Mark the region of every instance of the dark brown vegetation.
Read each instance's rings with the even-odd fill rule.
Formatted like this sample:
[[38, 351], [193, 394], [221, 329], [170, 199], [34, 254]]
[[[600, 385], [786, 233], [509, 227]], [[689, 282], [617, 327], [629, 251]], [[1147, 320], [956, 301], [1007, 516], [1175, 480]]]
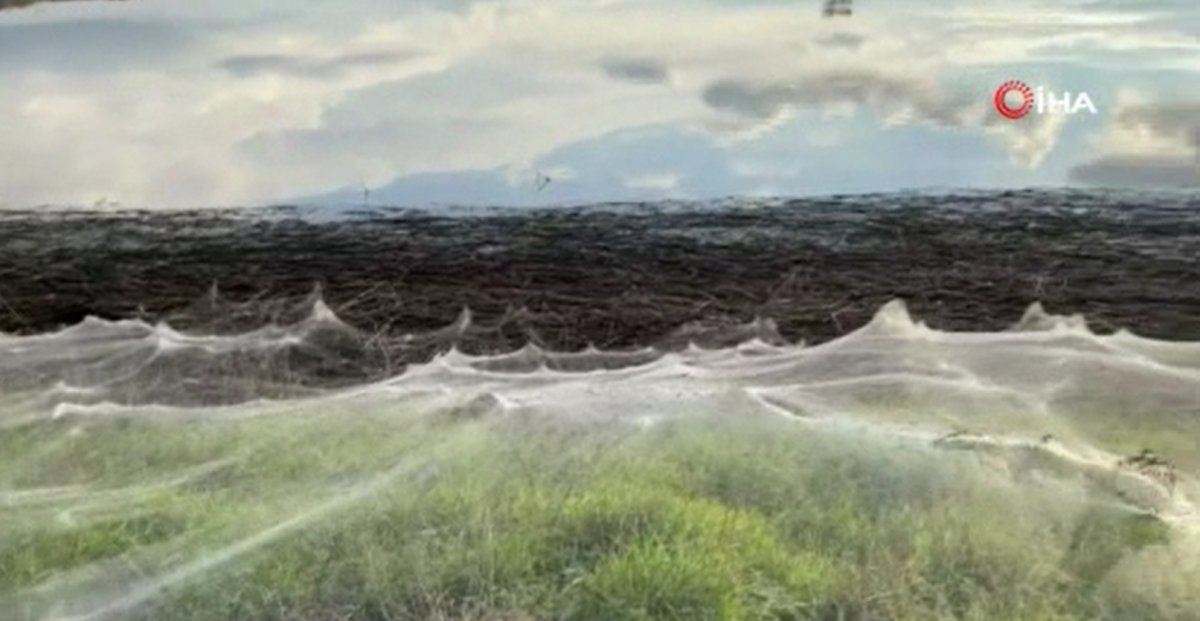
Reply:
[[[822, 341], [862, 326], [882, 304], [894, 298], [906, 299], [914, 314], [937, 328], [990, 331], [1011, 326], [1030, 303], [1041, 300], [1052, 313], [1083, 313], [1099, 331], [1125, 327], [1149, 337], [1200, 340], [1200, 289], [1197, 266], [1200, 232], [1196, 198], [1029, 191], [959, 196], [904, 195], [802, 200], [721, 208], [559, 209], [503, 212], [464, 218], [383, 209], [334, 222], [299, 217], [293, 210], [272, 210], [252, 219], [236, 212], [0, 215], [0, 331], [33, 333], [73, 324], [90, 315], [171, 320], [177, 327], [233, 331], [286, 320], [318, 285], [326, 302], [344, 321], [371, 334], [400, 335], [445, 327], [469, 306], [477, 325], [497, 326], [489, 348], [518, 347], [528, 340], [556, 349], [611, 348], [736, 340], [754, 332], [771, 338], [772, 325], [741, 326], [757, 317], [773, 319], [784, 338]], [[207, 297], [216, 284], [222, 303]]]

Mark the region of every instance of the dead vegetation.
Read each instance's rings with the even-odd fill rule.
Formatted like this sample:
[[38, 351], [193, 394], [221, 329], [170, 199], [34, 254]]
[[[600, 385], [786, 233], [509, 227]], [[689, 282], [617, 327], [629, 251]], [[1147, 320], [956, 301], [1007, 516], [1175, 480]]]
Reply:
[[[34, 333], [74, 324], [86, 317], [166, 319], [178, 328], [233, 332], [297, 320], [310, 309], [315, 290], [338, 316], [375, 339], [397, 339], [450, 326], [470, 308], [472, 333], [459, 344], [470, 350], [506, 351], [531, 343], [562, 350], [628, 348], [654, 344], [673, 347], [692, 341], [715, 346], [752, 336], [821, 342], [862, 326], [885, 301], [904, 297], [915, 315], [942, 329], [995, 330], [1011, 326], [1030, 303], [1040, 299], [1052, 313], [1084, 313], [1098, 330], [1126, 327], [1149, 337], [1200, 339], [1200, 290], [1194, 286], [1196, 241], [1200, 232], [1193, 199], [1175, 197], [1172, 204], [1093, 193], [1028, 191], [962, 196], [895, 195], [785, 201], [722, 209], [560, 209], [503, 213], [467, 218], [385, 210], [337, 222], [307, 221], [284, 209], [257, 220], [232, 212], [0, 215], [0, 332]], [[433, 349], [413, 346], [409, 355], [423, 357]]]

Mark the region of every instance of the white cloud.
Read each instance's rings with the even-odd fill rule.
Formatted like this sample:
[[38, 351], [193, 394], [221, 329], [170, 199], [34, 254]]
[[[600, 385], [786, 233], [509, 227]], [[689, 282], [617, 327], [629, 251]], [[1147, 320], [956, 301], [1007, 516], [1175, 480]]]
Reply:
[[[0, 60], [0, 143], [4, 147], [0, 202], [23, 204], [51, 201], [89, 203], [105, 196], [131, 205], [252, 203], [425, 172], [508, 167], [524, 171], [545, 152], [624, 129], [660, 124], [704, 129], [733, 147], [796, 121], [812, 125], [808, 147], [841, 148], [839, 135], [821, 128], [867, 109], [877, 129], [890, 125], [990, 135], [1023, 166], [1037, 167], [1057, 144], [1063, 123], [1051, 117], [1018, 125], [995, 123], [986, 110], [986, 87], [1012, 61], [1038, 63], [1040, 53], [1086, 61], [1085, 48], [1117, 51], [1184, 49], [1190, 44], [1162, 15], [1074, 2], [1048, 9], [1042, 1], [989, 9], [977, 2], [903, 3], [864, 10], [836, 29], [819, 11], [788, 3], [731, 3], [496, 0], [475, 2], [452, 0], [388, 5], [366, 0], [304, 6], [278, 0], [261, 2], [160, 0], [79, 9], [4, 13], [0, 41], [31, 41]], [[1153, 155], [1181, 149], [1146, 123], [1114, 124], [1105, 142]], [[87, 37], [59, 37], [38, 47], [36, 35], [69, 24]], [[71, 69], [91, 57], [87, 72]], [[116, 34], [136, 33], [138, 45]]]
[[1057, 144], [1062, 131], [1069, 119], [1068, 115], [1058, 114], [1049, 114], [1043, 115], [1031, 114], [1015, 122], [988, 115], [989, 120], [985, 131], [997, 141], [1006, 146], [1012, 163], [1027, 168], [1037, 168], [1054, 149]]

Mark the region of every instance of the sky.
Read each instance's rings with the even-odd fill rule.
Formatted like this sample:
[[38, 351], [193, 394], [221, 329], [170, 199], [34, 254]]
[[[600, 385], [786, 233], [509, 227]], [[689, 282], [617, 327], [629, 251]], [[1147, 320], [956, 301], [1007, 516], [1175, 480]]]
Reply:
[[[53, 2], [0, 11], [0, 206], [97, 205], [156, 208], [278, 204], [288, 202], [529, 205], [610, 201], [871, 192], [896, 190], [1087, 185], [1157, 187], [1200, 186], [1200, 4], [1194, 0], [854, 0], [854, 16], [825, 18], [819, 0], [260, 0], [127, 0], [123, 2]], [[1097, 112], [1030, 114], [1013, 122], [997, 114], [994, 90], [1010, 79], [1053, 94], [1086, 93]], [[539, 174], [552, 180], [540, 192]]]

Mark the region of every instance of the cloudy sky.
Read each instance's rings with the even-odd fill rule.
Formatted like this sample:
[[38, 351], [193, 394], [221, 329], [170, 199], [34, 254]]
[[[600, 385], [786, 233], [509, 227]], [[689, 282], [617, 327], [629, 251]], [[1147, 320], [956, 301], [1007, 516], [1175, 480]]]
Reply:
[[[525, 204], [737, 195], [817, 194], [925, 188], [1090, 185], [1172, 187], [1200, 183], [1200, 3], [1195, 0], [856, 0], [853, 17], [824, 19], [819, 0], [368, 0], [128, 0], [124, 2], [54, 2], [0, 12], [0, 205], [119, 203], [126, 206], [163, 207], [262, 204], [302, 198], [355, 203], [370, 186], [372, 202]], [[1034, 114], [1013, 122], [999, 117], [992, 105], [993, 91], [1010, 78], [1050, 91], [1088, 92], [1099, 114]], [[538, 192], [539, 171], [554, 181]]]

